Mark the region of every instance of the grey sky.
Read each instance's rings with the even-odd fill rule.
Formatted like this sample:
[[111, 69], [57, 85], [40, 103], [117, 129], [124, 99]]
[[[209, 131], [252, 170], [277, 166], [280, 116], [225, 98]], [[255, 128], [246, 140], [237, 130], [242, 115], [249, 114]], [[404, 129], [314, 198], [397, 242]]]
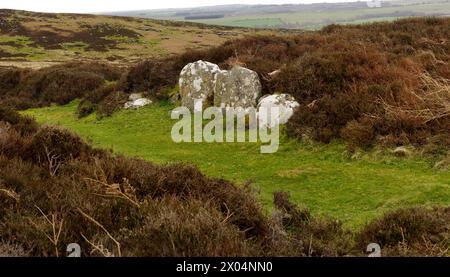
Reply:
[[110, 11], [136, 10], [147, 9], [178, 8], [204, 6], [228, 4], [282, 4], [295, 3], [293, 4], [306, 3], [335, 2], [356, 2], [357, 0], [286, 0], [189, 0], [165, 0], [159, 1], [137, 0], [0, 0], [0, 8], [15, 9], [46, 12], [73, 12], [84, 13]]

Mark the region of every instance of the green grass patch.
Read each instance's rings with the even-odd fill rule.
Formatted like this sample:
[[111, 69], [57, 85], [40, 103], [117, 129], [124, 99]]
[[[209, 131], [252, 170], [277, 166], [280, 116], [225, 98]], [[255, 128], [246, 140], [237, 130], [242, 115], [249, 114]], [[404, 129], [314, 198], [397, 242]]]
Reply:
[[274, 154], [260, 154], [260, 145], [252, 143], [216, 143], [212, 144], [200, 143], [173, 143], [170, 135], [172, 126], [176, 121], [170, 119], [170, 113], [174, 106], [164, 103], [154, 104], [136, 111], [123, 110], [108, 118], [97, 120], [96, 114], [79, 120], [75, 114], [78, 101], [74, 101], [68, 105], [29, 110], [23, 113], [35, 117], [40, 123], [61, 125], [74, 131], [93, 142], [94, 146], [113, 149], [117, 153], [140, 157], [158, 163], [186, 162], [195, 164], [207, 175], [231, 180], [241, 184], [249, 180], [260, 192], [260, 199], [268, 209], [272, 208], [272, 193], [279, 190], [290, 191], [293, 201], [310, 208], [315, 215], [330, 215], [342, 220], [347, 227], [357, 228], [384, 212], [395, 208], [419, 205], [431, 206], [437, 204], [450, 205], [450, 172], [433, 170], [427, 161], [415, 157], [406, 159], [396, 158], [387, 152], [356, 159], [350, 158], [344, 145], [338, 142], [327, 145], [308, 144], [283, 138], [278, 152]]
[[90, 46], [86, 43], [82, 42], [70, 42], [66, 43], [62, 43], [61, 46], [64, 50], [71, 51], [84, 52], [87, 47]]
[[17, 44], [21, 46], [26, 46], [32, 43], [32, 42], [30, 39], [30, 38], [23, 36], [13, 36], [1, 35], [0, 38], [0, 43], [6, 43], [11, 42]]
[[25, 58], [31, 61], [39, 61], [42, 57], [46, 55], [42, 48], [32, 46], [31, 44], [34, 43], [28, 37], [20, 36], [12, 36], [2, 35], [0, 38], [0, 48], [8, 53], [13, 54], [18, 54], [24, 56], [18, 58]]
[[251, 19], [246, 19], [234, 20], [230, 21], [229, 25], [231, 26], [253, 28], [275, 27], [283, 26], [284, 22], [279, 18], [253, 18]]
[[121, 43], [137, 43], [139, 40], [135, 38], [133, 38], [126, 36], [114, 35], [116, 36], [108, 36], [102, 37], [105, 39], [118, 42]]

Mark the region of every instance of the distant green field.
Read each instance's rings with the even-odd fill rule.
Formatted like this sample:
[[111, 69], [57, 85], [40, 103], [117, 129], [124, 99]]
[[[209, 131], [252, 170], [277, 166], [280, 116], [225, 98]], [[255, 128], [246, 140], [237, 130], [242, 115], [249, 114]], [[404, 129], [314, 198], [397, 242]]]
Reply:
[[261, 28], [276, 27], [284, 23], [283, 22], [280, 18], [254, 18], [252, 19], [238, 19], [231, 21], [227, 21], [229, 22], [227, 25], [239, 27], [257, 28]]
[[170, 112], [173, 106], [163, 103], [154, 105], [135, 111], [121, 111], [109, 118], [97, 120], [95, 115], [79, 120], [74, 116], [78, 101], [68, 105], [29, 110], [23, 113], [33, 116], [41, 123], [61, 125], [74, 131], [92, 142], [95, 146], [112, 149], [117, 153], [140, 157], [158, 163], [187, 162], [195, 164], [207, 175], [232, 180], [239, 184], [250, 180], [260, 192], [260, 199], [269, 210], [272, 206], [272, 192], [280, 190], [289, 191], [295, 202], [308, 207], [316, 214], [333, 216], [343, 221], [345, 225], [351, 228], [357, 228], [384, 212], [395, 208], [418, 205], [450, 204], [450, 172], [433, 170], [428, 162], [415, 158], [398, 158], [386, 151], [382, 152], [373, 151], [352, 159], [348, 154], [344, 145], [337, 142], [327, 145], [306, 144], [284, 138], [278, 152], [274, 154], [260, 154], [260, 145], [249, 143], [218, 144], [194, 143], [175, 144], [170, 137], [171, 126], [176, 122], [170, 119]]
[[[259, 28], [268, 27], [300, 28], [303, 29], [317, 29], [333, 23], [348, 24], [354, 24], [365, 23], [384, 20], [389, 21], [411, 16], [426, 16], [438, 14], [438, 15], [445, 14], [450, 15], [450, 1], [438, 3], [421, 3], [398, 6], [389, 6], [378, 8], [352, 9], [344, 9], [330, 10], [326, 9], [314, 11], [300, 11], [284, 13], [269, 13], [241, 15], [237, 16], [225, 16], [224, 18], [212, 19], [205, 19], [191, 20], [193, 21], [207, 24], [216, 25], [234, 26]], [[171, 16], [167, 16], [166, 19], [175, 20], [184, 20], [184, 17]]]

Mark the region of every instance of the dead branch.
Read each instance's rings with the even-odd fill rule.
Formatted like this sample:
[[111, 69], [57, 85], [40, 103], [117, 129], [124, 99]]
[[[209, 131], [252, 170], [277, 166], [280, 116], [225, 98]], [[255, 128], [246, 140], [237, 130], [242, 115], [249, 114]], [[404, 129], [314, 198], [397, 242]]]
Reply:
[[93, 218], [84, 212], [79, 208], [78, 207], [78, 211], [86, 218], [102, 229], [107, 235], [116, 245], [118, 253], [118, 256], [121, 257], [121, 248], [120, 244], [109, 232], [105, 227]]
[[81, 233], [81, 235], [86, 242], [90, 245], [92, 246], [93, 250], [90, 252], [91, 254], [95, 252], [96, 251], [98, 252], [105, 257], [114, 257], [114, 255], [110, 253], [108, 249], [101, 244], [99, 244], [97, 245], [87, 239], [83, 233]]
[[53, 154], [53, 151], [50, 151], [47, 146], [44, 146], [44, 148], [46, 155], [48, 166], [48, 170], [51, 177], [55, 176], [61, 165], [60, 156], [58, 155]]
[[33, 221], [33, 220], [29, 219], [30, 223], [38, 230], [41, 231], [54, 246], [55, 250], [56, 257], [59, 257], [58, 245], [61, 232], [63, 227], [64, 219], [61, 219], [58, 225], [58, 218], [56, 214], [52, 214], [50, 219], [39, 207], [35, 205], [36, 209], [37, 208], [44, 218], [46, 223], [47, 223], [51, 226], [52, 230], [52, 234], [50, 235], [40, 228], [38, 224]]
[[16, 191], [5, 189], [0, 189], [0, 192], [13, 199], [18, 203], [20, 199], [20, 195], [15, 192]]

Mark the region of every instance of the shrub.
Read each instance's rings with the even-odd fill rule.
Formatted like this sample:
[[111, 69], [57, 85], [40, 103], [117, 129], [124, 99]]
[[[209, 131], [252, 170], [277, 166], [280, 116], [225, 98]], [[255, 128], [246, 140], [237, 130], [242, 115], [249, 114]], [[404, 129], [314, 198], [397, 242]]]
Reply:
[[100, 103], [103, 99], [109, 95], [114, 92], [121, 91], [121, 87], [119, 83], [117, 82], [113, 82], [100, 87], [95, 90], [87, 92], [84, 96], [83, 99], [91, 102], [94, 104], [96, 104]]
[[91, 148], [87, 145], [76, 135], [66, 130], [55, 127], [48, 126], [40, 129], [32, 138], [28, 149], [33, 160], [39, 164], [46, 164], [50, 170], [56, 170], [59, 165], [64, 162], [70, 160], [89, 156]]
[[[195, 167], [180, 165], [160, 166], [136, 159], [112, 156], [109, 152], [92, 149], [77, 136], [56, 127], [42, 127], [31, 139], [24, 152], [8, 155], [0, 147], [0, 233], [3, 239], [20, 245], [33, 256], [62, 256], [68, 243], [76, 242], [80, 244], [86, 256], [119, 255], [133, 256], [140, 255], [194, 255], [221, 256], [246, 255], [262, 253], [258, 248], [265, 239], [268, 222], [251, 192], [237, 187], [226, 181], [206, 178]], [[58, 241], [51, 240], [55, 232], [61, 232]], [[142, 244], [142, 239], [153, 239], [150, 243]], [[250, 246], [255, 240], [260, 243]]]
[[58, 65], [33, 71], [29, 70], [15, 69], [2, 70], [0, 73], [0, 93], [2, 96], [1, 104], [18, 109], [23, 109], [48, 105], [52, 103], [65, 104], [77, 98], [81, 98], [87, 93], [97, 89], [103, 85], [105, 81], [118, 81], [122, 73], [121, 70], [115, 67], [103, 64], [95, 63], [67, 63], [63, 65]]
[[[290, 255], [301, 256], [341, 256], [350, 252], [353, 246], [352, 235], [349, 231], [344, 229], [339, 221], [331, 218], [316, 218], [312, 217], [307, 209], [301, 209], [290, 202], [288, 194], [281, 192], [274, 193], [275, 206], [281, 211], [281, 215], [283, 219], [283, 224], [288, 232], [289, 241], [293, 242], [294, 249], [287, 250]], [[286, 252], [286, 249], [281, 250]]]
[[299, 226], [305, 222], [309, 221], [311, 217], [310, 211], [307, 209], [302, 209], [296, 206], [295, 204], [291, 203], [289, 199], [290, 197], [289, 193], [285, 192], [274, 192], [274, 201], [275, 207], [281, 211], [285, 216], [283, 223], [284, 226], [291, 227]]
[[351, 121], [342, 129], [341, 134], [342, 138], [346, 141], [351, 148], [360, 147], [367, 147], [373, 144], [375, 137], [374, 123], [368, 118], [363, 118], [360, 122], [355, 120]]
[[450, 220], [450, 208], [436, 208], [432, 209], [422, 208], [410, 208], [408, 209], [400, 209], [387, 213], [381, 218], [375, 220], [367, 225], [357, 236], [357, 242], [361, 247], [374, 242], [380, 244], [386, 254], [395, 256], [400, 255], [417, 254], [422, 256], [431, 255], [437, 255], [436, 250], [440, 249], [440, 255], [448, 254], [450, 243], [449, 237], [450, 233], [450, 227], [448, 223]]
[[0, 71], [0, 95], [2, 95], [7, 92], [13, 89], [19, 85], [24, 76], [27, 72], [27, 70], [24, 70], [16, 68], [1, 68]]
[[77, 114], [78, 118], [82, 118], [87, 116], [91, 114], [95, 111], [96, 107], [91, 101], [84, 99], [79, 103], [79, 104], [77, 108]]
[[0, 108], [0, 121], [2, 121], [11, 124], [14, 129], [22, 135], [26, 136], [35, 133], [38, 129], [38, 124], [31, 117], [19, 115], [16, 111], [6, 108]]
[[126, 92], [146, 92], [150, 95], [162, 100], [167, 95], [164, 95], [163, 91], [174, 86], [177, 82], [180, 71], [174, 70], [173, 61], [166, 59], [161, 61], [149, 60], [142, 62], [136, 66], [131, 68], [123, 81], [123, 87]]
[[0, 151], [5, 155], [11, 158], [22, 154], [24, 150], [27, 146], [28, 141], [24, 140], [21, 136], [10, 124], [0, 121]]
[[119, 109], [125, 102], [125, 94], [121, 93], [121, 86], [117, 81], [112, 83], [108, 84], [91, 91], [88, 91], [80, 102], [77, 108], [77, 114], [79, 118], [87, 116], [91, 114], [99, 109], [99, 105], [101, 105], [100, 112], [99, 111], [100, 116], [111, 115], [115, 111]]
[[213, 208], [208, 208], [208, 204], [203, 201], [193, 200], [180, 201], [179, 198], [169, 196], [157, 201], [149, 201], [145, 208], [148, 212], [140, 227], [132, 231], [126, 231], [121, 234], [123, 241], [122, 246], [127, 249], [131, 250], [129, 254], [125, 252], [127, 256], [182, 257], [229, 256], [249, 256], [253, 253], [258, 254], [258, 249], [252, 248], [238, 228], [230, 224], [224, 224], [225, 216]]
[[57, 69], [49, 72], [42, 71], [31, 77], [22, 84], [22, 88], [19, 96], [29, 95], [34, 98], [37, 98], [44, 105], [52, 103], [62, 104], [66, 104], [75, 99], [83, 96], [87, 92], [95, 89], [102, 85], [104, 81], [102, 77], [94, 73], [68, 69]]
[[[245, 189], [237, 189], [232, 183], [222, 180], [210, 179], [204, 176], [199, 170], [192, 166], [176, 164], [161, 167], [144, 161], [139, 159], [132, 159], [119, 156], [113, 160], [102, 158], [98, 163], [98, 170], [104, 173], [109, 183], [119, 182], [126, 177], [136, 190], [136, 196], [140, 199], [150, 196], [153, 198], [160, 198], [166, 195], [174, 195], [183, 199], [193, 198], [207, 201], [217, 209], [225, 214], [230, 215], [228, 221], [239, 227], [239, 229], [249, 236], [256, 236], [262, 239], [267, 231], [267, 223], [261, 211], [261, 207], [253, 197], [249, 188]], [[230, 211], [234, 211], [231, 216]]]
[[123, 107], [123, 106], [128, 100], [128, 94], [125, 93], [121, 91], [113, 91], [100, 101], [97, 107], [97, 112], [100, 117], [105, 116], [109, 116]]
[[14, 245], [9, 243], [0, 243], [0, 257], [25, 257], [28, 255], [27, 254], [22, 247], [18, 245]]

